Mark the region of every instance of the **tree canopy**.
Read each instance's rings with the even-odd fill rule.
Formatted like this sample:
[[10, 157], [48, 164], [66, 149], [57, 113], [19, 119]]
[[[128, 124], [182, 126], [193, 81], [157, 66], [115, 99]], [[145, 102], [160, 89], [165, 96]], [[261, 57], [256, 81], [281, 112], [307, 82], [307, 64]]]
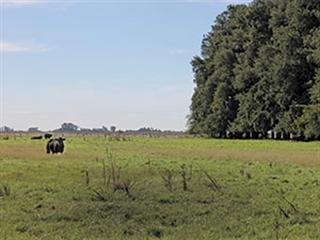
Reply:
[[192, 98], [191, 111], [189, 118], [189, 129], [191, 133], [207, 134], [211, 136], [216, 136], [221, 132], [228, 131], [249, 131], [266, 132], [270, 130], [287, 132], [302, 131], [309, 137], [320, 137], [320, 0], [256, 0], [248, 5], [230, 5], [227, 10], [218, 16], [210, 32], [204, 36], [200, 56], [195, 56], [191, 63], [193, 68], [195, 88]]

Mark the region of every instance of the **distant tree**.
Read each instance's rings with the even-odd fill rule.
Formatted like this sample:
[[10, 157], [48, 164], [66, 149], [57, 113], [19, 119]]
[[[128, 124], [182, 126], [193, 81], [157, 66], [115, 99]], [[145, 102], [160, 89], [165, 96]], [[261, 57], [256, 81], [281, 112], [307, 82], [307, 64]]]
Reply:
[[28, 130], [28, 132], [39, 132], [40, 131], [38, 127], [30, 127]]
[[144, 133], [158, 133], [162, 131], [160, 129], [156, 129], [151, 127], [145, 127], [138, 129], [137, 132]]
[[63, 123], [61, 126], [61, 130], [64, 131], [68, 132], [69, 131], [78, 131], [79, 129], [80, 128], [76, 125], [72, 123]]
[[4, 126], [0, 128], [0, 132], [13, 132], [14, 130], [15, 129], [5, 126]]
[[110, 129], [110, 131], [114, 133], [115, 131], [116, 133], [116, 127], [115, 126], [111, 126]]

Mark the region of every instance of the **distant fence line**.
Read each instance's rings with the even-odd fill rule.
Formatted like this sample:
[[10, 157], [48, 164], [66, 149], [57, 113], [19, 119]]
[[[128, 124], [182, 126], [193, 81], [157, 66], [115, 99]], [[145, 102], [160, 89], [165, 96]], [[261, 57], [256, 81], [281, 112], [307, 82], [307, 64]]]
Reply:
[[[244, 131], [246, 132], [238, 131], [222, 131], [214, 135], [210, 138], [223, 139], [245, 139], [268, 140], [281, 140], [304, 141], [320, 141], [320, 137], [306, 137], [303, 132], [280, 132], [272, 131], [264, 132]], [[189, 138], [195, 137], [209, 137], [205, 134], [189, 134], [185, 132], [169, 132], [171, 131], [163, 132], [152, 132], [154, 133], [146, 132], [135, 132], [133, 131], [123, 132], [118, 132], [113, 133], [109, 132], [107, 133], [95, 132], [51, 132], [53, 136], [57, 135], [62, 136], [81, 136], [85, 137], [94, 136], [115, 137], [128, 136], [134, 137], [135, 136], [152, 137], [150, 138], [167, 137]], [[33, 136], [41, 134], [45, 136], [45, 132], [33, 132], [35, 133], [19, 131], [15, 131], [13, 132], [0, 132], [0, 136], [5, 137], [11, 136], [12, 137]]]
[[320, 136], [318, 137], [306, 137], [303, 132], [279, 132], [275, 131], [261, 132], [256, 132], [250, 131], [246, 132], [238, 131], [224, 131], [226, 132], [221, 132], [213, 136], [214, 138], [233, 139], [262, 139], [283, 140], [304, 141], [309, 141], [320, 140]]

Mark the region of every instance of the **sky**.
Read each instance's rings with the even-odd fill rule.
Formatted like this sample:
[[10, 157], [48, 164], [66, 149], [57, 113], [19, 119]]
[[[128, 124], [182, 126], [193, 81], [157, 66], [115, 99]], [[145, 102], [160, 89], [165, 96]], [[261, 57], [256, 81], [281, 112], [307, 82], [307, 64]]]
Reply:
[[94, 0], [47, 1], [43, 0], [0, 0], [1, 19], [0, 55], [0, 125], [24, 130], [30, 127], [38, 127], [43, 130], [56, 129], [64, 122], [72, 122], [84, 128], [89, 128], [115, 125], [119, 129], [137, 129], [141, 127], [150, 127], [169, 130], [185, 130], [194, 87], [192, 69], [190, 63], [194, 55], [200, 55], [202, 36], [209, 31], [217, 15], [225, 10], [229, 4], [247, 3], [251, 0], [131, 0], [122, 1]]

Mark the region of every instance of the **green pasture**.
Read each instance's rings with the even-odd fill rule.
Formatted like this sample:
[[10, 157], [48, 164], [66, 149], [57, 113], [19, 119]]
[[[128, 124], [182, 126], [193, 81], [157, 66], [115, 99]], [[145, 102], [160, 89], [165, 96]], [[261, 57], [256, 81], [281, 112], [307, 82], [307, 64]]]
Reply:
[[27, 137], [11, 137], [7, 140], [0, 138], [0, 239], [100, 239], [269, 239], [320, 239], [320, 142], [265, 141], [255, 140], [220, 140], [184, 137], [137, 137], [67, 136], [65, 153], [61, 155], [48, 155], [45, 151], [46, 140], [32, 141]]

